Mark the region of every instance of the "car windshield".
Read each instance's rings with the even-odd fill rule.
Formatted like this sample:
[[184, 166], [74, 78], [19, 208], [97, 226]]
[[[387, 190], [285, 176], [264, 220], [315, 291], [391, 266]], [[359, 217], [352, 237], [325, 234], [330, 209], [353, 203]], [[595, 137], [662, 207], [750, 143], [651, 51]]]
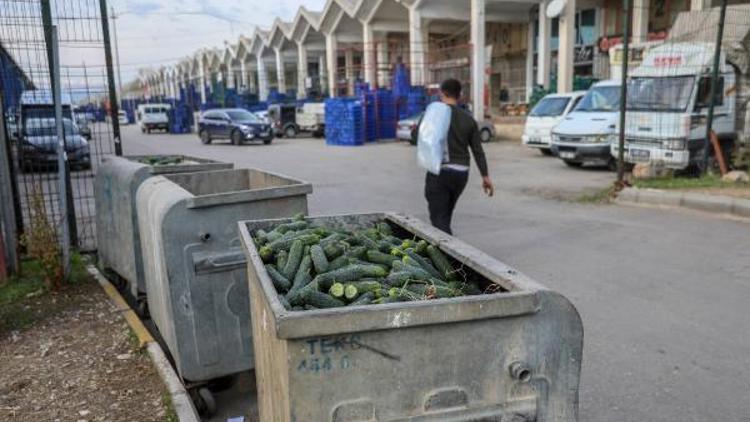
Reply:
[[157, 107], [148, 107], [143, 111], [147, 114], [166, 113], [166, 109], [165, 108]]
[[551, 97], [549, 98], [544, 98], [534, 107], [530, 113], [530, 116], [540, 117], [557, 116], [562, 114], [570, 100], [570, 98], [564, 97]]
[[[50, 136], [56, 136], [57, 132], [55, 121], [51, 119], [49, 120], [28, 120], [25, 132], [27, 136], [31, 137]], [[76, 135], [78, 132], [74, 124], [68, 119], [63, 120], [63, 124], [65, 135]]]
[[635, 111], [677, 112], [686, 110], [692, 94], [694, 83], [694, 76], [679, 76], [681, 77], [641, 78], [634, 78], [628, 81], [627, 109]]
[[620, 86], [602, 86], [600, 87], [595, 87], [590, 89], [575, 109], [575, 111], [586, 112], [613, 112], [619, 110], [620, 94]]
[[253, 114], [247, 111], [241, 110], [232, 110], [225, 113], [230, 117], [230, 119], [234, 121], [249, 122], [255, 123], [259, 122], [258, 118]]

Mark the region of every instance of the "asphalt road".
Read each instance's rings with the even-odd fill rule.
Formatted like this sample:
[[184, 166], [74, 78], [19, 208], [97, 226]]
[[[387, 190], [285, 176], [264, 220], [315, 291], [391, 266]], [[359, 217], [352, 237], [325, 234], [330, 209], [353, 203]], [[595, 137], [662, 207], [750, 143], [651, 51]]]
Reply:
[[[567, 296], [577, 307], [583, 319], [585, 334], [580, 399], [581, 421], [750, 421], [750, 224], [691, 212], [584, 203], [575, 199], [611, 184], [614, 175], [599, 169], [568, 169], [563, 163], [512, 143], [496, 143], [485, 146], [497, 192], [494, 198], [483, 197], [475, 169], [457, 210], [453, 229], [460, 238]], [[123, 141], [125, 154], [176, 153], [234, 162], [237, 167], [255, 167], [283, 173], [312, 182], [315, 190], [310, 199], [311, 215], [392, 210], [427, 218], [423, 192], [424, 173], [415, 165], [414, 148], [400, 142], [356, 147], [326, 147], [322, 140], [307, 139], [277, 140], [270, 146], [201, 145], [196, 135], [140, 135], [132, 125], [124, 130]]]

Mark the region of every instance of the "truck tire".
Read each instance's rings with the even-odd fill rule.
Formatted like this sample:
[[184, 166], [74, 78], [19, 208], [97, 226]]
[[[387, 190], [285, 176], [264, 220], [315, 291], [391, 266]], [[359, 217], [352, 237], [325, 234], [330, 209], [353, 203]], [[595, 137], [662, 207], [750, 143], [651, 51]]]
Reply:
[[295, 138], [298, 132], [297, 129], [294, 125], [288, 125], [284, 130], [284, 136], [287, 138]]

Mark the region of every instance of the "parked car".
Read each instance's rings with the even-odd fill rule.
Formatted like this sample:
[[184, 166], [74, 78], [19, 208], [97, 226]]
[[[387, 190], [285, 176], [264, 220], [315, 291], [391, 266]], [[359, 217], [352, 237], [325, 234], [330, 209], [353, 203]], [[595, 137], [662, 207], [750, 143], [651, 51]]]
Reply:
[[127, 125], [130, 123], [126, 112], [123, 110], [118, 110], [118, 121], [120, 125]]
[[268, 115], [268, 111], [258, 111], [252, 113], [262, 122], [267, 124], [272, 125], [272, 121]]
[[600, 165], [606, 165], [613, 169], [616, 167], [616, 162], [611, 155], [610, 147], [619, 115], [620, 95], [620, 81], [603, 81], [594, 84], [580, 101], [574, 110], [567, 115], [562, 122], [553, 129], [551, 147], [553, 153], [564, 161], [566, 165], [573, 167], [580, 167], [585, 164]]
[[246, 141], [257, 140], [261, 140], [265, 144], [271, 144], [273, 137], [273, 132], [270, 125], [262, 121], [255, 115], [243, 109], [215, 109], [204, 112], [201, 116], [199, 120], [198, 134], [203, 144], [210, 144], [213, 140], [222, 139], [229, 139], [233, 145], [240, 145]]
[[553, 155], [550, 147], [553, 128], [557, 126], [575, 107], [581, 99], [585, 95], [586, 91], [574, 91], [576, 92], [561, 94], [551, 94], [544, 97], [536, 104], [527, 117], [522, 138], [522, 143], [529, 147], [538, 149], [545, 155]]
[[143, 133], [151, 133], [152, 130], [157, 129], [167, 131], [169, 130], [169, 111], [171, 107], [169, 104], [140, 104], [137, 109], [136, 117], [139, 124], [140, 128]]
[[267, 114], [268, 118], [272, 123], [275, 135], [280, 138], [281, 137], [293, 138], [301, 131], [296, 121], [297, 115], [297, 108], [295, 104], [273, 104], [268, 107]]
[[17, 116], [13, 110], [9, 110], [6, 114], [5, 119], [7, 132], [9, 136], [10, 140], [16, 140], [18, 136], [18, 131], [19, 129], [17, 121]]
[[[57, 166], [58, 156], [57, 151], [58, 143], [56, 122], [54, 118], [28, 118], [25, 123], [24, 132], [21, 137], [18, 154], [19, 165], [22, 170], [48, 168]], [[91, 169], [90, 151], [88, 142], [81, 136], [77, 127], [71, 119], [63, 118], [63, 128], [65, 136], [65, 148], [70, 166], [76, 168]]]
[[[424, 112], [420, 112], [410, 117], [398, 121], [397, 125], [396, 138], [399, 140], [404, 140], [409, 141], [412, 145], [416, 145], [416, 141], [412, 137], [412, 133], [417, 127]], [[481, 122], [477, 122], [480, 135], [481, 142], [489, 142], [495, 137], [495, 128], [493, 123], [489, 121], [483, 121]]]

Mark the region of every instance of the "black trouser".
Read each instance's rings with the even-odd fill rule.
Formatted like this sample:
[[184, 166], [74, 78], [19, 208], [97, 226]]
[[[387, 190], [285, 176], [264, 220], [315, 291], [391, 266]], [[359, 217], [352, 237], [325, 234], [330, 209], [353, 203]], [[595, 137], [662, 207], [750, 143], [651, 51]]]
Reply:
[[442, 169], [439, 176], [437, 176], [427, 172], [425, 184], [425, 196], [427, 200], [431, 222], [433, 226], [451, 235], [451, 223], [453, 212], [457, 202], [467, 183], [469, 175], [469, 171], [459, 171], [448, 169]]

